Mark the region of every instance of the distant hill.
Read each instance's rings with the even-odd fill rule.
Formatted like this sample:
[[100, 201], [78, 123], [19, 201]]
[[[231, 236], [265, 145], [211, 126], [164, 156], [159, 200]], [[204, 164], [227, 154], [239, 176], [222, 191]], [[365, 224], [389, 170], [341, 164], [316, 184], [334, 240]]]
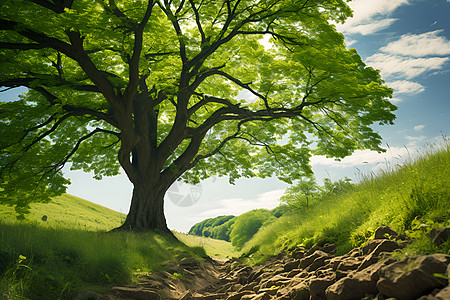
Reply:
[[[68, 194], [53, 198], [50, 203], [37, 203], [31, 204], [31, 208], [30, 213], [26, 215], [26, 219], [22, 221], [17, 220], [14, 208], [4, 205], [0, 205], [0, 219], [2, 223], [33, 223], [40, 226], [56, 228], [60, 227], [67, 228], [76, 228], [85, 229], [90, 231], [105, 230], [110, 230], [121, 225], [125, 219], [126, 215], [91, 202]], [[46, 221], [43, 221], [43, 216], [47, 216]]]
[[272, 210], [262, 209], [256, 209], [245, 213], [239, 216], [229, 215], [206, 219], [192, 226], [188, 234], [227, 241], [231, 242], [235, 247], [239, 248], [255, 234], [262, 226], [270, 223], [280, 217], [290, 209], [286, 206], [282, 205]]

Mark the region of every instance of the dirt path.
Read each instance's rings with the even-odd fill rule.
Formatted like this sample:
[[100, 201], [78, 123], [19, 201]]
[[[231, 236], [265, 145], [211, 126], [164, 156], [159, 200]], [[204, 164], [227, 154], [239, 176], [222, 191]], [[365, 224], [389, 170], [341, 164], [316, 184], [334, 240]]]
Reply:
[[[298, 248], [289, 255], [282, 253], [268, 261], [263, 265], [252, 267], [244, 265], [238, 259], [228, 260], [209, 259], [205, 261], [189, 258], [183, 260], [178, 263], [169, 263], [166, 267], [166, 271], [153, 274], [150, 279], [142, 280], [137, 286], [121, 287], [114, 287], [108, 295], [93, 295], [92, 299], [203, 299], [218, 300], [222, 299], [235, 300], [241, 299], [254, 300], [284, 299], [303, 300], [328, 299], [326, 300], [373, 299], [379, 300], [390, 299], [408, 300], [416, 299], [427, 300], [450, 299], [449, 277], [450, 273], [450, 255], [436, 254], [410, 257], [399, 260], [392, 259], [390, 253], [403, 247], [406, 241], [391, 238], [399, 236], [388, 227], [380, 227], [376, 233], [376, 238], [363, 247], [357, 248], [342, 256], [334, 256], [335, 247], [329, 244], [322, 247], [314, 247], [310, 249]], [[388, 235], [391, 239], [383, 238]]]

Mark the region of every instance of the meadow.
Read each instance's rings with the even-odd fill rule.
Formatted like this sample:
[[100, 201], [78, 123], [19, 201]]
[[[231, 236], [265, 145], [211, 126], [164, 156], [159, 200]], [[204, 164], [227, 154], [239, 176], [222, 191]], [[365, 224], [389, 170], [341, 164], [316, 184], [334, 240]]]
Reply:
[[417, 155], [411, 155], [405, 158], [399, 157], [394, 162], [402, 160], [401, 163], [386, 162], [383, 168], [368, 174], [362, 174], [359, 181], [343, 192], [312, 199], [312, 203], [307, 207], [298, 207], [288, 214], [284, 215], [275, 222], [261, 228], [245, 246], [243, 250], [244, 254], [253, 258], [253, 262], [261, 261], [283, 250], [291, 250], [299, 246], [310, 247], [317, 244], [333, 243], [337, 244], [337, 254], [342, 254], [363, 244], [372, 237], [377, 227], [387, 225], [413, 239], [413, 243], [404, 250], [402, 254], [443, 252], [450, 254], [450, 241], [438, 247], [432, 244], [427, 237], [427, 233], [434, 227], [450, 226], [450, 145], [448, 138], [444, 137], [444, 142], [437, 145], [429, 145]]
[[440, 252], [450, 254], [450, 241], [438, 246], [433, 245], [426, 235], [434, 227], [450, 226], [450, 143], [444, 136], [444, 142], [436, 146], [430, 146], [419, 154], [402, 159], [402, 163], [386, 163], [384, 167], [375, 172], [361, 176], [360, 180], [341, 192], [312, 197], [308, 206], [298, 205], [274, 221], [262, 227], [244, 246], [242, 252], [235, 251], [230, 243], [220, 240], [174, 233], [183, 244], [170, 238], [151, 233], [107, 232], [123, 223], [125, 215], [69, 195], [63, 195], [46, 204], [33, 204], [26, 220], [20, 222], [15, 218], [13, 208], [0, 205], [0, 292], [6, 299], [67, 299], [86, 289], [104, 293], [113, 285], [136, 282], [153, 272], [162, 269], [165, 262], [179, 260], [185, 257], [195, 257], [216, 256], [224, 258], [237, 256], [248, 257], [250, 265], [261, 262], [283, 250], [290, 251], [300, 246], [307, 247], [332, 243], [337, 244], [337, 254], [342, 254], [363, 244], [372, 237], [377, 226], [386, 225], [415, 240], [398, 255]]
[[[153, 271], [160, 270], [165, 262], [179, 260], [186, 257], [205, 257], [204, 249], [196, 245], [205, 242], [193, 241], [191, 248], [170, 238], [151, 233], [107, 232], [123, 223], [125, 215], [81, 199], [68, 195], [61, 195], [48, 204], [32, 204], [30, 213], [23, 222], [17, 220], [11, 207], [0, 206], [0, 275], [0, 294], [7, 299], [70, 299], [81, 290], [87, 289], [105, 293], [112, 285], [134, 282], [149, 275]], [[189, 245], [189, 238], [177, 233], [178, 238]], [[47, 221], [42, 220], [43, 215], [47, 215]]]

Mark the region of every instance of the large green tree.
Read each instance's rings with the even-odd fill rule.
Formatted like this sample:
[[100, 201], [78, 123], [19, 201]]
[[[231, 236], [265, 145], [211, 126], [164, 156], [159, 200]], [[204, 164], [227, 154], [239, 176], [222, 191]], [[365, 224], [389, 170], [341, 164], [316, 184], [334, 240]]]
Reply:
[[333, 24], [344, 21], [352, 12], [343, 0], [43, 0], [1, 0], [0, 5], [0, 85], [3, 91], [24, 86], [29, 90], [19, 100], [0, 103], [0, 134], [1, 202], [15, 205], [18, 213], [25, 213], [29, 202], [48, 201], [50, 197], [64, 192], [68, 182], [60, 171], [64, 165], [94, 173], [97, 178], [118, 174], [121, 166], [134, 186], [130, 211], [122, 228], [136, 230], [158, 230], [169, 233], [163, 210], [164, 194], [172, 183], [181, 179], [193, 183], [213, 175], [225, 175], [231, 178], [276, 176], [288, 182], [311, 172], [308, 161], [311, 155], [324, 155], [341, 158], [358, 149], [380, 150], [381, 137], [370, 126], [374, 123], [388, 124], [393, 122], [395, 106], [388, 101], [393, 91], [385, 86], [378, 71], [366, 66], [354, 49], [346, 50], [343, 35], [337, 32]]

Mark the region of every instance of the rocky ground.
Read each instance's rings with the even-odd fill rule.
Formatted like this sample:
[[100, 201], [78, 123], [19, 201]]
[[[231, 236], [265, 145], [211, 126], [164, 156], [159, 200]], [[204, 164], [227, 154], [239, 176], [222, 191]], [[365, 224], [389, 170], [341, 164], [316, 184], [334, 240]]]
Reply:
[[[357, 248], [342, 256], [334, 256], [335, 246], [328, 244], [322, 247], [314, 247], [310, 249], [298, 248], [289, 255], [282, 253], [268, 261], [263, 265], [252, 267], [242, 264], [238, 259], [228, 260], [213, 260], [201, 261], [191, 258], [185, 259], [177, 263], [169, 263], [163, 272], [154, 273], [149, 279], [143, 280], [136, 286], [114, 287], [107, 296], [88, 292], [77, 296], [81, 299], [203, 299], [217, 300], [222, 299], [235, 300], [239, 299], [256, 300], [282, 299], [305, 300], [311, 299], [344, 300], [355, 299], [397, 300], [419, 299], [423, 300], [450, 299], [450, 255], [436, 254], [408, 257], [403, 259], [395, 259], [390, 255], [393, 251], [403, 248], [408, 242], [388, 227], [379, 227], [375, 234], [375, 239], [371, 240], [363, 247]], [[447, 239], [450, 228], [436, 229], [431, 238], [437, 243]]]

